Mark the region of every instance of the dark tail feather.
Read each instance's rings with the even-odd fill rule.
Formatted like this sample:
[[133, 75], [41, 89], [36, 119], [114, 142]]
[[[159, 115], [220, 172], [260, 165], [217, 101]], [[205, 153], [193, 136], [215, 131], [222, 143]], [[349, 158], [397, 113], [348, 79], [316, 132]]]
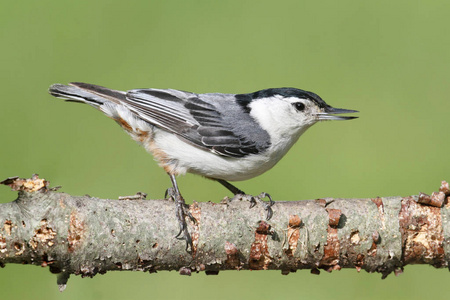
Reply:
[[76, 83], [70, 83], [70, 85], [54, 84], [49, 88], [49, 92], [51, 95], [68, 101], [84, 103], [88, 104], [97, 108], [103, 104], [107, 101], [111, 101], [115, 103], [119, 103], [123, 101], [122, 99], [125, 99], [125, 94], [124, 92], [108, 89], [107, 88], [95, 85], [75, 82]]

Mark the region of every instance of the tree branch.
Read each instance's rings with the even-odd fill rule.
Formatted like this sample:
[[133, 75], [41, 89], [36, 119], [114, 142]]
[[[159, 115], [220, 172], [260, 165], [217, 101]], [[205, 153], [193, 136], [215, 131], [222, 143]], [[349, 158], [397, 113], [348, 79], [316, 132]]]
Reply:
[[194, 245], [191, 253], [185, 250], [185, 242], [174, 238], [178, 230], [174, 202], [166, 200], [107, 200], [84, 196], [80, 197], [52, 191], [45, 180], [35, 176], [31, 179], [10, 178], [2, 182], [19, 191], [18, 198], [13, 202], [0, 205], [0, 264], [3, 268], [8, 263], [30, 264], [48, 266], [51, 272], [59, 274], [58, 283], [63, 290], [70, 274], [89, 276], [113, 270], [127, 270], [155, 272], [161, 270], [179, 270], [181, 274], [189, 275], [193, 271], [204, 271], [208, 274], [217, 274], [219, 270], [249, 269], [253, 270], [278, 269], [284, 274], [301, 269], [311, 269], [311, 273], [319, 273], [320, 268], [328, 271], [350, 268], [382, 273], [384, 278], [393, 271], [397, 274], [407, 264], [430, 264], [438, 268], [447, 267], [450, 256], [450, 219], [449, 188], [447, 182], [442, 182], [440, 191], [430, 196], [423, 194], [416, 196], [367, 199], [324, 199], [286, 202], [278, 201], [273, 207], [274, 215], [270, 221], [264, 221], [266, 213], [261, 204], [249, 209], [249, 196], [217, 203], [196, 203], [190, 205], [190, 212], [198, 222], [187, 221]]

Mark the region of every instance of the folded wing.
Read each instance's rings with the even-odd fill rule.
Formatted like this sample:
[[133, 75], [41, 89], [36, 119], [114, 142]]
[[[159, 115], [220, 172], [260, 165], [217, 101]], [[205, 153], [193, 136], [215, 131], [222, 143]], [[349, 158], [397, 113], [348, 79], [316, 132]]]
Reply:
[[139, 89], [131, 90], [126, 93], [88, 84], [73, 83], [71, 84], [100, 96], [102, 95], [109, 100], [115, 103], [124, 105], [143, 120], [172, 133], [182, 138], [193, 145], [220, 155], [230, 157], [243, 157], [250, 154], [255, 154], [265, 150], [270, 146], [269, 137], [266, 132], [258, 128], [248, 128], [255, 127], [249, 116], [242, 111], [234, 112], [243, 115], [227, 114], [223, 111], [227, 104], [232, 105], [232, 95], [225, 95], [231, 98], [224, 98], [223, 94], [198, 94], [170, 89]]

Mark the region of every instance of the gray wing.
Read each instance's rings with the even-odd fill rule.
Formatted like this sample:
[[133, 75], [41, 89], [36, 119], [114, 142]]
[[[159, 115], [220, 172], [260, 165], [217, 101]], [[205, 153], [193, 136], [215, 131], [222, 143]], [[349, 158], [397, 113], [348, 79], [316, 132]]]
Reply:
[[146, 121], [177, 135], [194, 145], [217, 154], [229, 157], [241, 157], [262, 152], [270, 146], [270, 138], [267, 132], [255, 125], [253, 120], [240, 106], [236, 104], [233, 95], [215, 94], [197, 94], [175, 90], [145, 89], [127, 91], [125, 99], [120, 99], [141, 118]]

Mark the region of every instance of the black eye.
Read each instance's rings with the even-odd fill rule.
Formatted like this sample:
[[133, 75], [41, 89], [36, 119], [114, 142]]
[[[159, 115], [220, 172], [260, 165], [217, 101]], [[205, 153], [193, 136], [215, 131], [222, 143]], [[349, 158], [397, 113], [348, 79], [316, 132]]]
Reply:
[[301, 111], [303, 111], [305, 108], [305, 104], [304, 104], [301, 102], [297, 102], [293, 103], [293, 104], [296, 110]]

